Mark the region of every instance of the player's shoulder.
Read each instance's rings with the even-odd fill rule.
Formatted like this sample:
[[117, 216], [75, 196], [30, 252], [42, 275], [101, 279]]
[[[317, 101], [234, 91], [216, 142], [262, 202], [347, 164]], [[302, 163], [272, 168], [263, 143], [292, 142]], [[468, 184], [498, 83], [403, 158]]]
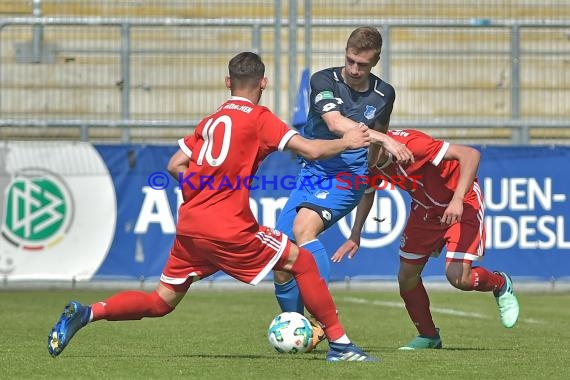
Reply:
[[273, 114], [273, 113], [267, 106], [259, 105], [255, 105], [254, 108], [255, 111], [259, 113], [268, 113]]
[[253, 113], [254, 113], [256, 118], [273, 119], [279, 119], [277, 115], [269, 108], [266, 106], [260, 105], [256, 105], [255, 104]]
[[338, 82], [340, 81], [340, 73], [342, 68], [340, 67], [330, 67], [328, 68], [322, 69], [318, 71], [317, 71], [311, 75], [311, 81], [320, 80], [325, 80], [329, 81], [332, 80]]
[[395, 88], [389, 83], [383, 80], [377, 76], [371, 73], [371, 81], [374, 87], [374, 91], [379, 94], [383, 96], [391, 98], [395, 98]]
[[282, 128], [289, 130], [290, 128], [285, 121], [284, 121], [278, 116], [269, 108], [265, 106], [260, 105], [256, 105], [255, 112], [256, 113], [251, 116], [255, 119], [255, 123], [261, 128], [265, 126], [269, 126], [272, 130], [276, 130]]

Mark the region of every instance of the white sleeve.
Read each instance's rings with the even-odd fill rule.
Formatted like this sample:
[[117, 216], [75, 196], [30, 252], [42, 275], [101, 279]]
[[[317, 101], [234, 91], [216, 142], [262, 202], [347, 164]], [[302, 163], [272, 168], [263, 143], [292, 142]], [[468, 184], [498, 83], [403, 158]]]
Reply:
[[443, 144], [435, 158], [432, 160], [432, 164], [435, 166], [439, 165], [446, 153], [448, 149], [450, 144], [448, 142], [444, 141]]
[[283, 136], [278, 146], [278, 150], [281, 151], [283, 151], [284, 150], [286, 145], [291, 138], [299, 132], [296, 131], [291, 129]]
[[182, 138], [178, 140], [178, 144], [181, 150], [190, 158], [192, 154], [192, 152], [186, 145], [184, 141], [184, 138]]

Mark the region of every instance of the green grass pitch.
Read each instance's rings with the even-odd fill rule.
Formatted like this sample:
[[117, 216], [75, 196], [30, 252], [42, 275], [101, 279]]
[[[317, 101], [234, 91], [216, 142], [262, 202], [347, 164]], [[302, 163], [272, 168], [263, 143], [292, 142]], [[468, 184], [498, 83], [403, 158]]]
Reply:
[[361, 346], [382, 359], [382, 363], [328, 363], [324, 361], [327, 345], [323, 344], [313, 353], [293, 355], [279, 354], [270, 347], [265, 334], [268, 325], [279, 310], [270, 289], [198, 289], [191, 291], [174, 312], [164, 318], [122, 322], [97, 321], [80, 331], [59, 358], [50, 358], [46, 348], [48, 332], [59, 316], [65, 303], [72, 298], [87, 304], [110, 296], [112, 291], [70, 290], [6, 290], [0, 291], [0, 317], [2, 336], [0, 347], [0, 378], [5, 379], [65, 378], [72, 379], [160, 379], [183, 378], [210, 379], [460, 379], [567, 379], [570, 375], [570, 294], [548, 294], [520, 293], [521, 319], [514, 329], [505, 329], [500, 324], [494, 299], [489, 293], [432, 292], [431, 297], [434, 318], [441, 331], [444, 349], [410, 352], [396, 350], [416, 334], [396, 291], [333, 290], [333, 294], [349, 337]]

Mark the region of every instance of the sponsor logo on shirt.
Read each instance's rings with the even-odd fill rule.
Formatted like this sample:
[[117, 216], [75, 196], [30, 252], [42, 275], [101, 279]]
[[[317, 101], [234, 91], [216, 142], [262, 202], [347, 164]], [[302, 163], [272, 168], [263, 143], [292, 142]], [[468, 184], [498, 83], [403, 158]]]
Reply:
[[370, 105], [366, 105], [366, 108], [364, 113], [364, 117], [369, 120], [372, 120], [374, 117], [376, 110], [376, 108]]
[[317, 94], [317, 96], [315, 98], [315, 104], [324, 99], [334, 99], [334, 95], [332, 91], [324, 91]]

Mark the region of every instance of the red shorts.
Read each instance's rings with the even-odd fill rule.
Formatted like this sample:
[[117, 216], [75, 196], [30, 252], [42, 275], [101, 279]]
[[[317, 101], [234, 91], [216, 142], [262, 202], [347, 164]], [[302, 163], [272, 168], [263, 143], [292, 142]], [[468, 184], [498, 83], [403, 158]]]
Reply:
[[222, 271], [240, 281], [254, 285], [258, 283], [269, 273], [282, 257], [288, 257], [291, 244], [285, 234], [265, 226], [260, 226], [258, 232], [238, 244], [179, 235], [177, 234], [167, 262], [163, 270], [160, 281], [165, 284], [172, 285], [167, 287], [185, 291], [191, 283], [189, 279], [194, 277], [205, 278], [218, 271]]
[[439, 217], [426, 217], [426, 210], [419, 206], [413, 206], [405, 229], [402, 236], [400, 248], [400, 259], [406, 262], [418, 264], [427, 262], [430, 256], [438, 257], [444, 246], [448, 247], [446, 257], [448, 261], [465, 261], [469, 262], [481, 260], [484, 255], [485, 240], [484, 207], [480, 193], [466, 199], [461, 220], [449, 226], [441, 224]]

